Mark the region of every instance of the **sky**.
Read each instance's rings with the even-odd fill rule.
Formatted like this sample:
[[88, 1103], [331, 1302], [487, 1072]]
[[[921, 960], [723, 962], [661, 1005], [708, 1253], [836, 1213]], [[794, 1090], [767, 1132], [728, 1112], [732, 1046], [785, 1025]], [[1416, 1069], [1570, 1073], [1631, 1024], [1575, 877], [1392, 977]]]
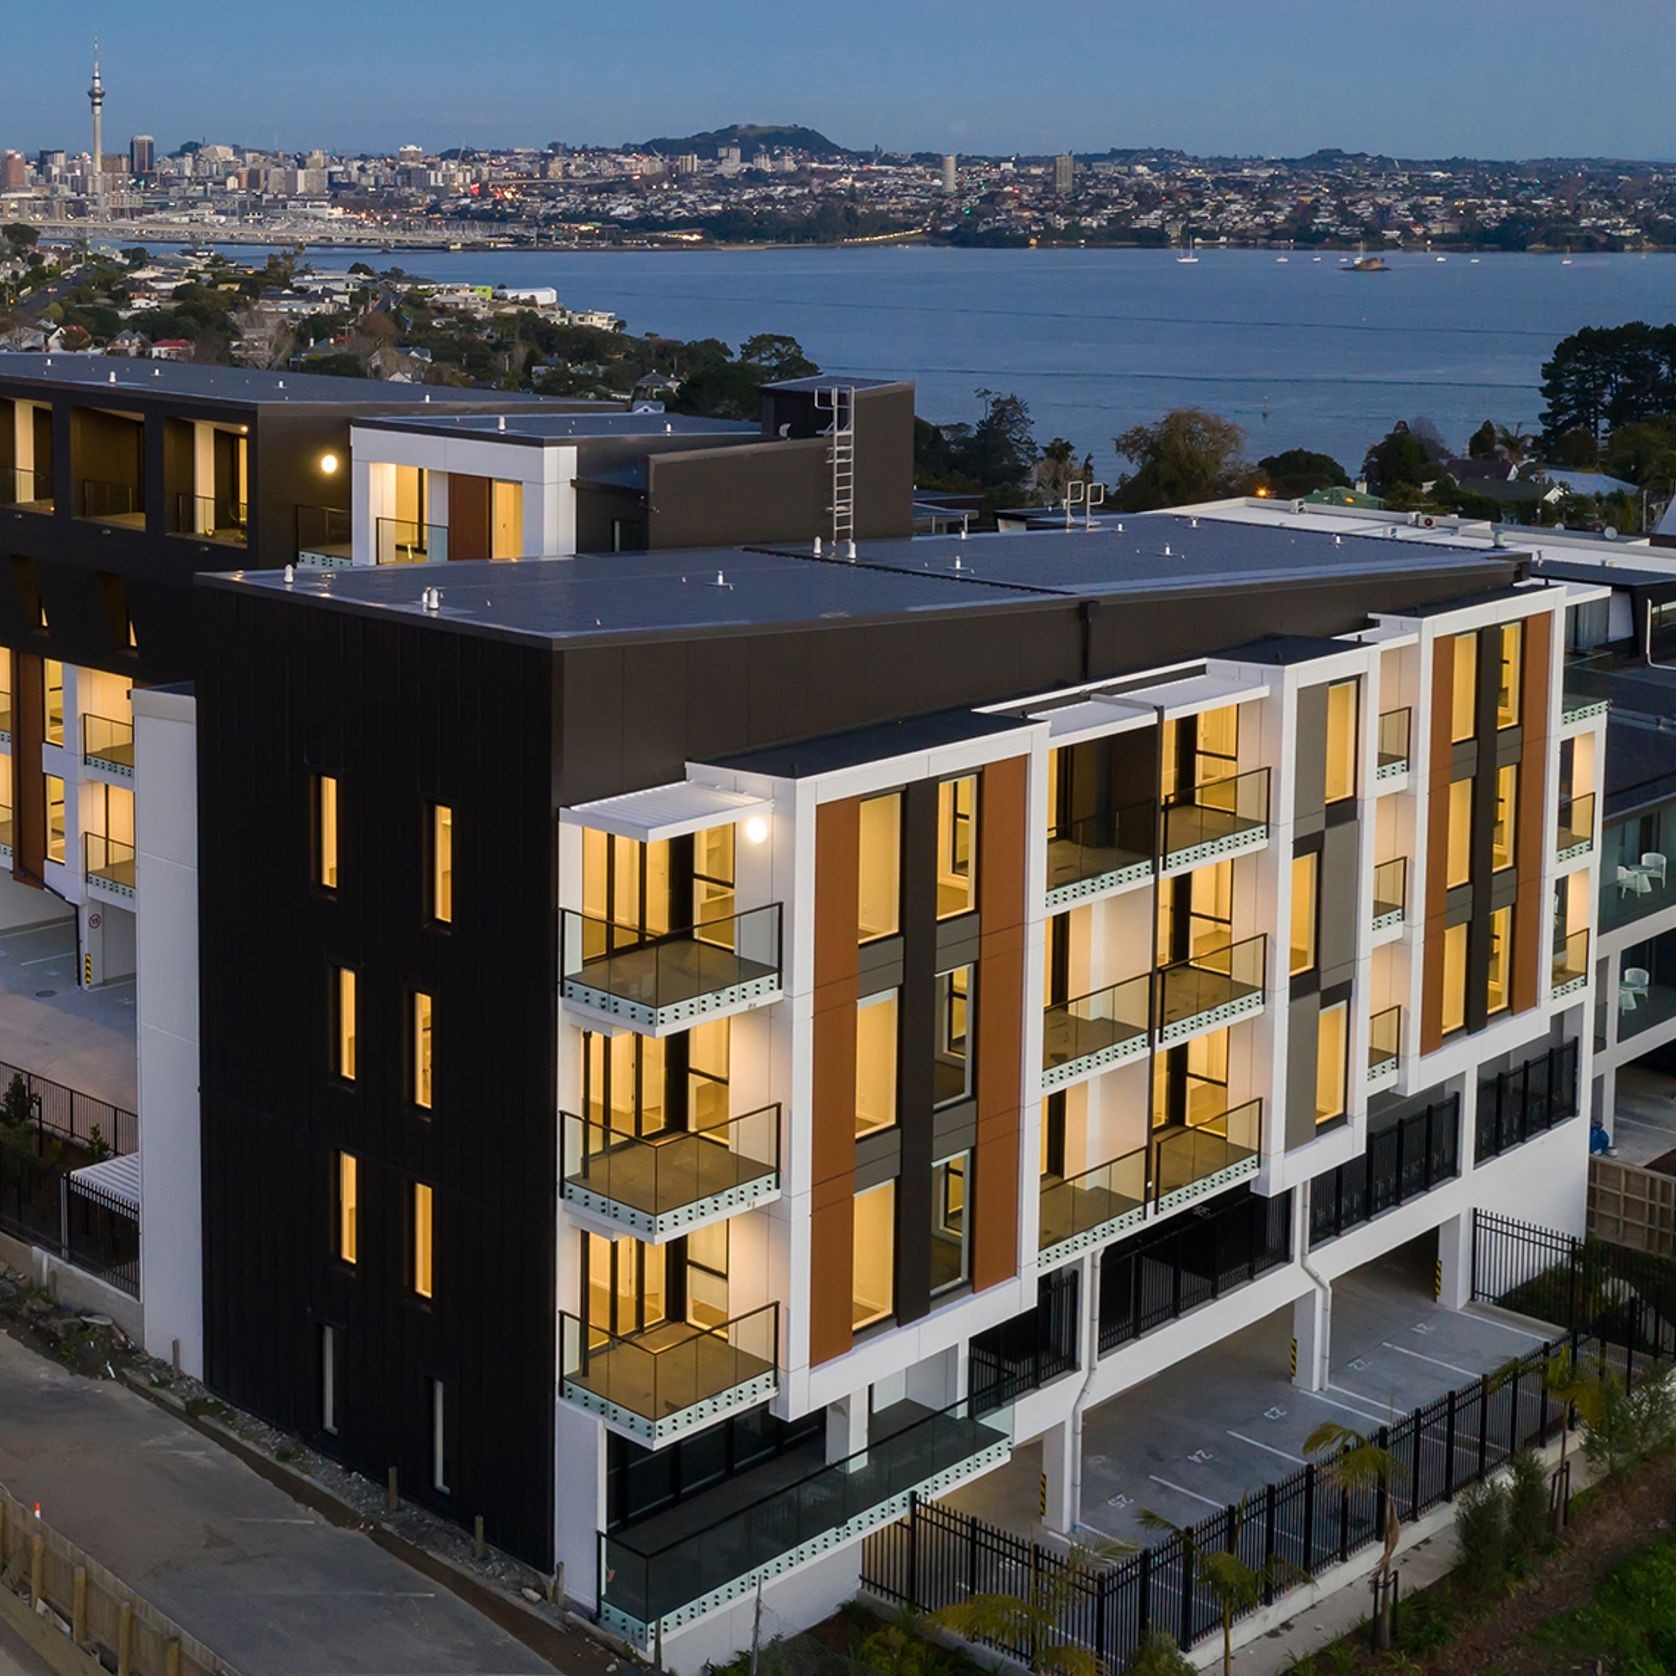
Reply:
[[804, 123], [851, 147], [999, 153], [1159, 145], [1201, 154], [1298, 155], [1322, 145], [1419, 157], [1676, 156], [1663, 73], [1676, 58], [1676, 5], [1664, 0], [1308, 0], [862, 0], [478, 0], [291, 0], [283, 7], [228, 6], [225, 0], [171, 0], [161, 8], [96, 0], [65, 10], [0, 0], [7, 47], [0, 70], [0, 149], [87, 148], [90, 36], [102, 36], [108, 151], [149, 131], [166, 150], [189, 138], [268, 148], [388, 151], [400, 145], [611, 144], [744, 122]]

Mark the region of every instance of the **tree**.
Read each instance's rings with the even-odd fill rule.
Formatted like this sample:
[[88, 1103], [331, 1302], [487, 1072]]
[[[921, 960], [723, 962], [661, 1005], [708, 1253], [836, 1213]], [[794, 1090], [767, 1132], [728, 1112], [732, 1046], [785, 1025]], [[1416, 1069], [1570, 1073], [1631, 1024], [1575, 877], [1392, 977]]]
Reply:
[[1562, 468], [1588, 470], [1595, 469], [1598, 459], [1597, 439], [1586, 429], [1578, 427], [1564, 432], [1546, 445], [1546, 458], [1550, 464]]
[[1395, 1495], [1391, 1493], [1394, 1463], [1391, 1453], [1355, 1430], [1327, 1421], [1310, 1433], [1303, 1445], [1306, 1456], [1325, 1456], [1320, 1463], [1323, 1476], [1342, 1491], [1350, 1494], [1371, 1489], [1380, 1491], [1384, 1509], [1383, 1548], [1377, 1571], [1379, 1581], [1376, 1620], [1376, 1640], [1380, 1651], [1391, 1645], [1393, 1605], [1391, 1597], [1391, 1575], [1400, 1528]]
[[1118, 454], [1135, 463], [1135, 470], [1121, 478], [1114, 501], [1123, 510], [1141, 511], [1192, 502], [1224, 498], [1247, 492], [1253, 471], [1244, 457], [1246, 434], [1241, 426], [1202, 409], [1174, 409], [1154, 424], [1134, 426], [1113, 440]]
[[1473, 459], [1492, 458], [1496, 451], [1496, 428], [1493, 422], [1487, 419], [1471, 434], [1468, 440], [1467, 451], [1468, 457]]
[[1436, 463], [1448, 458], [1453, 452], [1436, 424], [1428, 416], [1420, 415], [1408, 420], [1407, 429], [1419, 445], [1428, 463]]
[[1569, 430], [1582, 429], [1598, 445], [1613, 427], [1676, 409], [1676, 324], [1657, 327], [1638, 322], [1611, 328], [1584, 328], [1562, 340], [1542, 369], [1543, 437], [1551, 444]]
[[1364, 461], [1364, 474], [1378, 493], [1387, 494], [1390, 490], [1403, 487], [1417, 489], [1431, 476], [1425, 451], [1407, 423], [1399, 420], [1385, 438], [1370, 447]]
[[966, 468], [984, 487], [1020, 487], [1027, 481], [1040, 451], [1034, 437], [1029, 407], [1021, 397], [980, 389], [976, 393], [986, 411], [971, 432]]
[[1516, 466], [1525, 461], [1537, 439], [1520, 425], [1511, 426], [1497, 425], [1495, 431], [1496, 451]]
[[18, 1131], [29, 1123], [33, 1115], [33, 1102], [26, 1082], [21, 1073], [14, 1073], [6, 1087], [4, 1094], [0, 1099], [0, 1124], [10, 1131]]
[[816, 363], [809, 359], [796, 338], [786, 334], [760, 333], [748, 338], [740, 345], [738, 357], [739, 364], [759, 370], [765, 383], [812, 377], [820, 371]]
[[1343, 467], [1331, 456], [1301, 448], [1292, 448], [1259, 460], [1256, 468], [1260, 486], [1268, 488], [1274, 495], [1284, 499], [1296, 499], [1322, 489], [1340, 486], [1349, 487], [1350, 480]]
[[1627, 480], [1642, 488], [1668, 492], [1676, 478], [1676, 413], [1631, 422], [1615, 429], [1608, 439], [1600, 459], [1601, 468], [1610, 475]]
[[1064, 438], [1056, 436], [1042, 448], [1036, 467], [1036, 488], [1044, 504], [1051, 505], [1060, 503], [1064, 498], [1069, 484], [1078, 479], [1074, 445]]
[[10, 248], [13, 256], [19, 256], [37, 244], [39, 237], [39, 230], [25, 223], [12, 222], [0, 227], [0, 236]]

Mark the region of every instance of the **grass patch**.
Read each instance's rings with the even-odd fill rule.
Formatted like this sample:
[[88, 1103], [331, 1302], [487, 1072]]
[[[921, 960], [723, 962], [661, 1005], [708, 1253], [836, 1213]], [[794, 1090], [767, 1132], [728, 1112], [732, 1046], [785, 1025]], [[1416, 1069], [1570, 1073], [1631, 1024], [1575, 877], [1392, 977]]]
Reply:
[[1676, 1534], [1665, 1534], [1609, 1572], [1591, 1603], [1553, 1618], [1533, 1633], [1532, 1640], [1576, 1656], [1601, 1661], [1618, 1676], [1663, 1676], [1676, 1667]]

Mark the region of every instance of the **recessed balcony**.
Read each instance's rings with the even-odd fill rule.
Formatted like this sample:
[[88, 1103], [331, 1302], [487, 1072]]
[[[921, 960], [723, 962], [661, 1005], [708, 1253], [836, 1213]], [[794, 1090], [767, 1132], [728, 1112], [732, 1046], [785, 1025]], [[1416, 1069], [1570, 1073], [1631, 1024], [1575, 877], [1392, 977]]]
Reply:
[[145, 514], [143, 494], [139, 484], [87, 478], [78, 480], [76, 494], [76, 515], [80, 518], [126, 528], [144, 530]]
[[1584, 989], [1589, 981], [1589, 931], [1582, 927], [1557, 942], [1553, 952], [1551, 978], [1551, 997], [1558, 1000]]
[[1111, 892], [1150, 877], [1156, 834], [1156, 804], [1150, 799], [1121, 809], [1061, 824], [1050, 829], [1047, 843], [1046, 906], [1050, 912], [1075, 902]]
[[14, 834], [12, 805], [0, 805], [0, 859], [10, 862], [13, 856]]
[[83, 760], [86, 767], [132, 782], [135, 772], [134, 728], [132, 723], [87, 713], [83, 718]]
[[1396, 1081], [1399, 1067], [1402, 1018], [1401, 1005], [1389, 1007], [1373, 1015], [1370, 1021], [1367, 1084], [1370, 1091], [1386, 1087]]
[[744, 913], [658, 934], [568, 910], [563, 915], [563, 995], [567, 1002], [618, 1019], [645, 1034], [662, 1035], [704, 1019], [736, 1012], [777, 999], [781, 989], [781, 906], [770, 904]]
[[1265, 998], [1266, 935], [1259, 934], [1243, 941], [1198, 954], [1163, 968], [1157, 975], [1157, 1021], [1159, 1046], [1167, 1046], [1262, 1011]]
[[1593, 847], [1595, 803], [1594, 793], [1562, 798], [1559, 806], [1556, 835], [1555, 864], [1562, 864], [1589, 853]]
[[1377, 758], [1375, 774], [1375, 786], [1404, 778], [1408, 772], [1410, 763], [1412, 714], [1408, 706], [1381, 713], [1378, 721]]
[[1371, 929], [1375, 934], [1399, 928], [1404, 923], [1406, 907], [1407, 857], [1397, 857], [1377, 865], [1374, 870], [1373, 887], [1373, 907]]
[[51, 471], [39, 471], [22, 468], [0, 468], [0, 505], [8, 509], [50, 515], [55, 509]]
[[1039, 1205], [1039, 1264], [1048, 1267], [1140, 1226], [1145, 1217], [1148, 1148], [1144, 1146], [1066, 1178], [1046, 1174], [1041, 1178]]
[[397, 518], [379, 517], [375, 526], [375, 560], [379, 565], [440, 563], [448, 560], [448, 531], [447, 526]]
[[667, 1321], [630, 1336], [618, 1336], [561, 1312], [562, 1394], [566, 1400], [603, 1420], [610, 1428], [641, 1443], [657, 1448], [741, 1409], [769, 1400], [777, 1388], [777, 1302], [711, 1328], [684, 1321]]
[[1223, 779], [1208, 781], [1163, 799], [1163, 872], [1182, 871], [1264, 846], [1268, 838], [1270, 769], [1265, 767]]
[[1159, 1131], [1155, 1144], [1153, 1188], [1157, 1212], [1162, 1213], [1216, 1193], [1258, 1171], [1261, 1132], [1262, 1100], [1256, 1099], [1202, 1120]]
[[225, 496], [182, 493], [176, 496], [174, 533], [243, 548], [248, 543], [248, 506], [244, 502]]
[[136, 899], [136, 862], [134, 845], [96, 833], [86, 833], [84, 837], [84, 879], [89, 893], [130, 907]]
[[1144, 974], [1067, 1002], [1051, 1005], [1044, 1010], [1042, 1086], [1045, 1091], [1062, 1087], [1147, 1054], [1150, 1048], [1148, 1008], [1150, 979]]
[[631, 1135], [603, 1123], [564, 1113], [562, 1194], [568, 1204], [644, 1241], [660, 1243], [778, 1196], [780, 1185], [780, 1106], [774, 1104], [706, 1128]]
[[353, 565], [353, 544], [352, 517], [350, 511], [301, 504], [296, 509], [296, 561], [299, 565], [326, 568], [347, 567]]

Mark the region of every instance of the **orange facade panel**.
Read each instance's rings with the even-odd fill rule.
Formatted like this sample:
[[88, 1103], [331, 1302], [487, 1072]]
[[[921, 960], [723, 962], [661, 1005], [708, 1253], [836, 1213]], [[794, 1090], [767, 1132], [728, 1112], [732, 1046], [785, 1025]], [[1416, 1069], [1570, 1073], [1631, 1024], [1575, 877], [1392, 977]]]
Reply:
[[1455, 637], [1439, 637], [1433, 644], [1429, 726], [1428, 811], [1425, 836], [1426, 880], [1424, 900], [1421, 1014], [1421, 1051], [1428, 1054], [1442, 1044], [1443, 942], [1447, 903], [1448, 796], [1453, 749], [1451, 735]]

